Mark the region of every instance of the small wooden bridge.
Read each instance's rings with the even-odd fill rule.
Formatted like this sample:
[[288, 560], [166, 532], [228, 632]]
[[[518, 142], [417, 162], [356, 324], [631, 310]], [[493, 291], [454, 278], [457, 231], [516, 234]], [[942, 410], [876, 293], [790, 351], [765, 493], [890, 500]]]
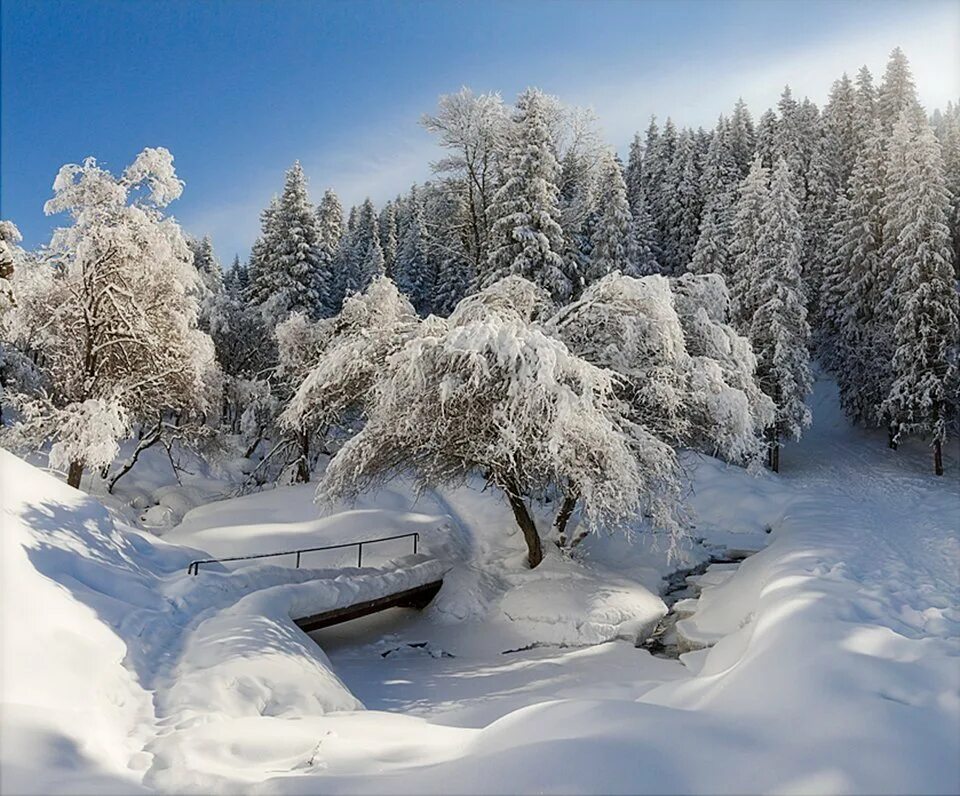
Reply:
[[[320, 629], [395, 607], [404, 607], [422, 609], [430, 603], [443, 585], [442, 577], [400, 591], [303, 617], [293, 619], [296, 625], [306, 632]], [[364, 548], [380, 543], [412, 537], [414, 556], [419, 552], [419, 532], [407, 533], [353, 542], [259, 554], [194, 560], [188, 565], [188, 574], [197, 576], [202, 565], [290, 556], [294, 557], [295, 568], [300, 568], [303, 555], [309, 553], [357, 547], [357, 567], [362, 567]]]

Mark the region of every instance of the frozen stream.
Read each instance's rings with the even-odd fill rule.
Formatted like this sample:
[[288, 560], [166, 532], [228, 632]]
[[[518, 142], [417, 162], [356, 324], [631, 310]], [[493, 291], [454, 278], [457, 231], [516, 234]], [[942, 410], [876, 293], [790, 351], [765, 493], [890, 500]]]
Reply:
[[[686, 667], [676, 659], [681, 651], [674, 634], [676, 615], [672, 609], [655, 632], [639, 649], [626, 639], [585, 647], [534, 646], [520, 649], [508, 629], [496, 622], [445, 625], [433, 622], [419, 612], [397, 608], [310, 634], [329, 657], [337, 674], [368, 709], [416, 715], [444, 725], [480, 728], [519, 708], [554, 699], [636, 699], [658, 684], [692, 676]], [[682, 598], [695, 597], [697, 587], [689, 582], [706, 573], [708, 577], [735, 567], [747, 554], [735, 551], [733, 555], [719, 555], [696, 568], [677, 571], [668, 579], [663, 598], [670, 608]]]

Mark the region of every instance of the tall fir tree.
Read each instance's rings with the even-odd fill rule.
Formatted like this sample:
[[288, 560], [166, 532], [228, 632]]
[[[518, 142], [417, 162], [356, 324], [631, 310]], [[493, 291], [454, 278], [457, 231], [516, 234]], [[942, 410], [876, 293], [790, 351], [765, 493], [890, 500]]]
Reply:
[[918, 119], [920, 112], [915, 85], [907, 58], [900, 48], [896, 47], [891, 53], [886, 68], [883, 80], [877, 92], [877, 113], [885, 133], [890, 135], [903, 110], [908, 110]]
[[584, 272], [584, 282], [586, 286], [614, 271], [629, 272], [633, 262], [631, 247], [634, 243], [631, 238], [633, 221], [627, 196], [627, 188], [620, 165], [612, 153], [606, 153], [602, 164], [597, 200], [597, 216], [591, 232], [590, 260]]
[[388, 201], [380, 213], [379, 226], [381, 245], [383, 251], [385, 271], [388, 277], [393, 278], [393, 271], [399, 243], [396, 207], [392, 201]]
[[895, 319], [891, 385], [881, 408], [897, 443], [902, 434], [918, 434], [933, 440], [936, 475], [943, 475], [942, 446], [946, 439], [948, 419], [956, 404], [957, 349], [960, 342], [960, 312], [954, 278], [948, 218], [950, 199], [945, 183], [939, 143], [927, 123], [918, 124], [911, 107], [904, 107], [893, 129], [888, 152], [888, 178], [884, 209], [886, 220], [884, 229], [885, 257], [892, 259], [893, 282], [888, 297]]
[[513, 132], [504, 165], [503, 184], [495, 195], [491, 212], [494, 219], [492, 230], [492, 246], [485, 273], [481, 275], [481, 285], [486, 286], [508, 275], [520, 275], [544, 287], [558, 304], [568, 301], [574, 293], [579, 276], [570, 272], [570, 262], [564, 258], [565, 242], [560, 222], [559, 191], [557, 183], [560, 171], [551, 134], [547, 100], [542, 93], [528, 88], [518, 99], [512, 125]]
[[737, 187], [741, 179], [739, 166], [734, 149], [734, 129], [731, 122], [721, 116], [713, 133], [704, 161], [701, 179], [701, 193], [704, 198], [704, 204], [697, 242], [691, 257], [690, 271], [700, 274], [711, 273], [726, 274], [732, 217]]
[[825, 364], [836, 374], [840, 391], [841, 405], [854, 422], [879, 425], [878, 407], [885, 393], [890, 354], [881, 345], [879, 307], [882, 296], [881, 253], [883, 243], [884, 157], [882, 128], [877, 120], [857, 159], [844, 196], [839, 200], [830, 239], [833, 255], [826, 266], [821, 294], [822, 322], [827, 345], [821, 354]]
[[315, 210], [309, 201], [306, 178], [298, 161], [286, 173], [284, 188], [279, 200], [264, 213], [264, 222], [261, 239], [256, 245], [256, 273], [252, 274], [254, 299], [274, 325], [294, 312], [301, 312], [313, 318], [322, 317], [327, 301], [325, 292], [332, 279], [330, 264], [324, 260], [320, 247], [320, 234]]
[[755, 155], [760, 156], [763, 167], [771, 169], [778, 151], [778, 119], [773, 109], [769, 109], [760, 116], [756, 132], [756, 142]]
[[759, 277], [759, 246], [767, 200], [769, 172], [763, 164], [762, 157], [759, 152], [755, 156], [747, 176], [740, 184], [731, 224], [731, 241], [729, 251], [727, 282], [731, 298], [731, 315], [735, 326], [745, 333], [749, 330], [756, 307], [754, 301], [756, 293], [754, 286]]
[[796, 181], [792, 169], [784, 158], [780, 158], [772, 175], [770, 187], [763, 202], [761, 227], [757, 249], [756, 277], [751, 286], [750, 304], [754, 309], [749, 328], [749, 337], [757, 358], [757, 377], [761, 388], [776, 404], [776, 419], [772, 430], [770, 463], [775, 472], [779, 470], [779, 444], [781, 438], [799, 439], [803, 430], [810, 422], [810, 413], [804, 401], [812, 386], [809, 356], [809, 330], [801, 271], [803, 236], [799, 199], [796, 195]]
[[360, 207], [357, 214], [355, 231], [353, 235], [352, 246], [355, 268], [354, 273], [356, 281], [347, 295], [365, 290], [374, 279], [385, 274], [385, 261], [380, 239], [378, 216], [371, 200], [367, 197]]
[[344, 266], [344, 259], [341, 254], [341, 245], [344, 235], [343, 208], [337, 194], [331, 189], [327, 189], [317, 209], [319, 240], [319, 248], [322, 260], [327, 264], [327, 279], [321, 291], [325, 316], [332, 316], [339, 312], [343, 297], [344, 280], [342, 270]]
[[744, 178], [748, 173], [756, 147], [756, 134], [752, 118], [746, 104], [742, 98], [738, 98], [732, 115], [729, 121], [729, 135], [731, 151], [740, 173], [739, 178]]
[[436, 280], [436, 273], [429, 249], [428, 235], [423, 201], [417, 188], [413, 186], [405, 203], [406, 215], [403, 236], [396, 255], [394, 281], [397, 286], [407, 297], [421, 316], [429, 311]]

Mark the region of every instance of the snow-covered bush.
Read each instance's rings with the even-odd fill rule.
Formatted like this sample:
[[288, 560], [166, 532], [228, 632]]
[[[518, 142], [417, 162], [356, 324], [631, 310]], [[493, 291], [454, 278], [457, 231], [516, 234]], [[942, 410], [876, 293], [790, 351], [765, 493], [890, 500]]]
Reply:
[[[111, 434], [115, 442], [129, 424], [170, 412], [182, 417], [219, 410], [220, 375], [210, 338], [197, 327], [200, 278], [192, 263], [191, 253], [175, 220], [163, 217], [161, 208], [180, 195], [183, 185], [174, 172], [172, 155], [166, 150], [147, 148], [119, 178], [99, 167], [93, 158], [61, 168], [54, 184], [54, 196], [44, 207], [48, 215], [69, 211], [74, 223], [54, 232], [46, 259], [17, 270], [13, 278], [17, 300], [5, 319], [6, 331], [14, 341], [41, 354], [49, 391], [32, 410], [29, 397], [19, 397], [29, 419], [18, 431], [20, 439], [35, 445], [51, 439], [59, 458], [69, 457], [69, 483], [77, 486], [85, 466], [104, 463]], [[85, 428], [82, 418], [103, 423], [97, 429]]]
[[467, 300], [447, 320], [431, 317], [410, 331], [407, 341], [379, 364], [365, 400], [366, 425], [331, 462], [318, 492], [327, 499], [354, 496], [398, 474], [411, 474], [422, 486], [457, 483], [478, 470], [504, 491], [527, 543], [530, 566], [536, 566], [542, 558], [541, 536], [524, 501], [558, 491], [565, 497], [557, 520], [560, 533], [576, 503], [582, 501], [583, 524], [588, 528], [627, 526], [640, 512], [649, 514], [656, 525], [677, 529], [673, 514], [679, 491], [673, 450], [627, 417], [628, 408], [615, 394], [616, 375], [577, 356], [566, 345], [525, 316], [541, 307], [540, 289], [516, 277], [495, 284]]
[[379, 276], [363, 292], [347, 297], [338, 316], [323, 324], [322, 341], [316, 340], [316, 361], [306, 374], [281, 416], [281, 424], [288, 429], [325, 427], [341, 423], [350, 410], [364, 407], [366, 394], [373, 386], [390, 354], [399, 349], [415, 330], [419, 322], [413, 307], [388, 278]]

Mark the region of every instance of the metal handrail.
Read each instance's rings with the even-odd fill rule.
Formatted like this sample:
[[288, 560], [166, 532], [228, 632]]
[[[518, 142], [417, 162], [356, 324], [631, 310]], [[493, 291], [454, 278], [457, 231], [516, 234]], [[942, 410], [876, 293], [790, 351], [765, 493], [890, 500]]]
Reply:
[[362, 554], [364, 545], [412, 537], [414, 541], [413, 546], [413, 553], [417, 555], [419, 544], [419, 531], [402, 534], [359, 541], [309, 548], [305, 548], [269, 553], [229, 557], [194, 560], [188, 565], [188, 575], [198, 575], [200, 565], [214, 563], [276, 557], [296, 554], [296, 568], [300, 568], [301, 554], [310, 552], [358, 547], [358, 567], [362, 566]]

